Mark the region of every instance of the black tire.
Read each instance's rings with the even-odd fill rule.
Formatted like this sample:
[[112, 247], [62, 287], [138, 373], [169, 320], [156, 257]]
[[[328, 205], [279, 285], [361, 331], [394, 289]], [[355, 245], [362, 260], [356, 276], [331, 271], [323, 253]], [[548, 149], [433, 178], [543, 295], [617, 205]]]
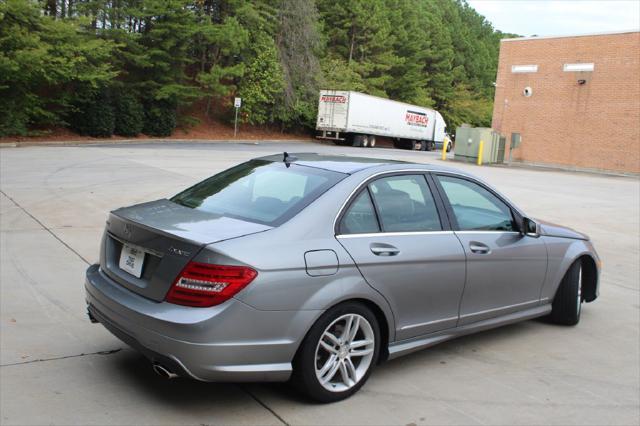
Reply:
[[[380, 350], [380, 331], [375, 315], [365, 305], [355, 302], [346, 302], [335, 306], [324, 313], [315, 323], [305, 337], [293, 361], [293, 373], [290, 383], [313, 400], [324, 403], [336, 402], [347, 398], [357, 392], [366, 382], [377, 362]], [[344, 391], [329, 391], [320, 382], [316, 374], [316, 350], [319, 346], [320, 340], [327, 328], [339, 318], [349, 314], [355, 314], [364, 318], [370, 324], [374, 337], [374, 345], [373, 354], [366, 372], [359, 381]], [[336, 375], [341, 373], [337, 371]]]
[[413, 140], [410, 143], [410, 149], [413, 150], [417, 150], [419, 146], [422, 148], [422, 146], [419, 141]]
[[447, 145], [446, 152], [450, 152], [452, 148], [452, 144], [449, 142]]
[[376, 139], [375, 135], [369, 135], [368, 139], [369, 141], [369, 145], [367, 145], [371, 148], [375, 147], [376, 143]]
[[580, 320], [582, 297], [582, 283], [581, 272], [582, 266], [580, 260], [576, 260], [570, 267], [563, 278], [556, 292], [552, 305], [552, 311], [549, 316], [549, 319], [552, 323], [571, 326], [576, 325]]
[[366, 136], [364, 135], [355, 135], [353, 138], [353, 146], [356, 147], [363, 147], [366, 139]]

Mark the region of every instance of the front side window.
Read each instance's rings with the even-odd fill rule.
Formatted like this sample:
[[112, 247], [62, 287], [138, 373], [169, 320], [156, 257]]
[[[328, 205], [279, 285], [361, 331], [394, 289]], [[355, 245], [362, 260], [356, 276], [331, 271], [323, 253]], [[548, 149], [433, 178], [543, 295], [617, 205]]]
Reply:
[[511, 208], [488, 190], [477, 184], [465, 179], [446, 176], [438, 176], [437, 178], [442, 186], [452, 208], [460, 230], [503, 231], [516, 231]]
[[379, 179], [371, 183], [369, 187], [375, 201], [382, 227], [385, 232], [406, 232], [429, 231], [438, 231], [442, 229], [436, 206], [431, 192], [423, 175], [403, 175], [401, 176], [393, 176]]
[[293, 164], [288, 166], [282, 163], [260, 160], [252, 160], [227, 170], [201, 182], [173, 197], [171, 201], [192, 208], [244, 220], [275, 226], [291, 218], [320, 195], [348, 175], [341, 173]]

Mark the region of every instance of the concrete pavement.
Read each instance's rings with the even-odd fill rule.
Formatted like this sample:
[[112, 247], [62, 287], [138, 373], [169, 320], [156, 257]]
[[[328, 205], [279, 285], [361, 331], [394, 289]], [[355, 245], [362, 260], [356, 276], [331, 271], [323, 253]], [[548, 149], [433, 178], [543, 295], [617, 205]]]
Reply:
[[604, 263], [600, 299], [584, 308], [581, 324], [572, 328], [553, 326], [534, 320], [456, 340], [379, 366], [363, 389], [351, 399], [329, 406], [308, 403], [283, 384], [208, 384], [184, 380], [164, 381], [155, 375], [146, 361], [99, 326], [88, 323], [84, 311], [83, 270], [97, 259], [98, 245], [107, 212], [116, 207], [169, 196], [205, 177], [248, 158], [279, 152], [332, 152], [440, 163], [439, 154], [385, 149], [363, 149], [311, 143], [181, 144], [166, 143], [65, 147], [0, 148], [0, 414], [1, 424], [472, 424], [638, 424], [640, 420], [640, 186], [639, 179], [501, 167], [483, 167], [451, 163], [478, 175], [497, 187], [532, 216], [562, 223], [591, 235]]

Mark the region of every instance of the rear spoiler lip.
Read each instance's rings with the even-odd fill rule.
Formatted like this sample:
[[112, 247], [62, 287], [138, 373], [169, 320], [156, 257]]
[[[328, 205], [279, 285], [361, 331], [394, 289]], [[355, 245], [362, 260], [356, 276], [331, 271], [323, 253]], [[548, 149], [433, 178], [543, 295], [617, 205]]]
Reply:
[[[130, 208], [128, 207], [140, 206], [160, 201], [165, 201], [170, 202], [170, 200], [165, 199], [161, 199], [132, 206], [116, 209], [109, 212], [123, 221], [129, 222], [146, 230], [151, 231], [170, 238], [177, 238], [194, 245], [204, 246], [216, 243], [267, 231], [273, 229], [273, 227], [253, 222], [243, 221], [261, 228], [253, 231], [231, 236], [212, 239], [196, 239], [189, 235], [194, 233], [188, 231], [178, 232], [171, 232], [160, 227], [156, 227], [148, 224], [143, 221], [138, 220], [128, 215], [121, 214], [123, 210]], [[220, 216], [220, 218], [227, 217], [225, 216]]]

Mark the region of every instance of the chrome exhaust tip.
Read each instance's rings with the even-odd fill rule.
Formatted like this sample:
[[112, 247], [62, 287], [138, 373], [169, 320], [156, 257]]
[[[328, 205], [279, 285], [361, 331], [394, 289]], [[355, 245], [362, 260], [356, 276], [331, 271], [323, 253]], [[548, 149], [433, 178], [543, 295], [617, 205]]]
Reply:
[[162, 377], [166, 379], [173, 379], [178, 377], [178, 375], [172, 372], [168, 369], [160, 364], [156, 363], [153, 364], [153, 369], [155, 373]]

